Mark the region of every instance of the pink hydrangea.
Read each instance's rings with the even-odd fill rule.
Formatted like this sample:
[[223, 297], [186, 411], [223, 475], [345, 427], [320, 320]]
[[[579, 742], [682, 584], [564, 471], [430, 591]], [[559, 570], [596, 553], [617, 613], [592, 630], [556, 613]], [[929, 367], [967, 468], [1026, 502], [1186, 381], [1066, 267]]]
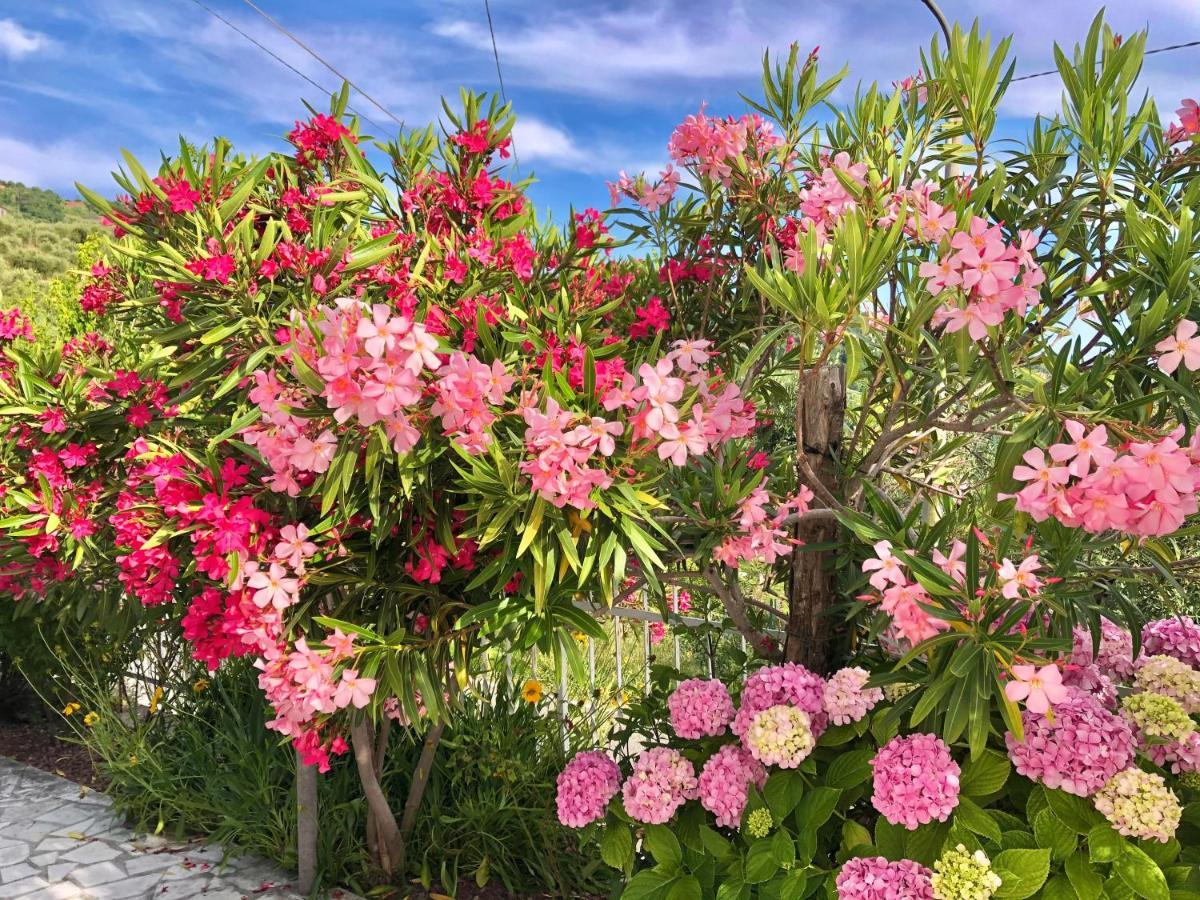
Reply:
[[1101, 634], [1098, 648], [1093, 653], [1093, 634], [1085, 628], [1077, 627], [1073, 629], [1074, 644], [1070, 660], [1072, 664], [1083, 666], [1095, 664], [1103, 674], [1117, 681], [1129, 678], [1134, 672], [1132, 637], [1128, 631], [1103, 616], [1101, 622]]
[[890, 862], [884, 857], [855, 857], [844, 864], [836, 879], [837, 900], [933, 900], [930, 870], [916, 862], [907, 859]]
[[902, 825], [911, 831], [928, 822], [947, 820], [958, 803], [960, 767], [953, 759], [945, 742], [933, 734], [917, 734], [895, 737], [880, 749], [871, 764], [874, 771], [872, 803], [891, 824]]
[[634, 820], [648, 824], [665, 824], [684, 803], [698, 796], [698, 783], [692, 763], [674, 749], [659, 747], [645, 751], [636, 761], [632, 773], [623, 786], [622, 793], [625, 810]]
[[1195, 668], [1200, 669], [1200, 625], [1187, 615], [1162, 619], [1147, 623], [1143, 629], [1142, 638], [1143, 652], [1148, 655], [1164, 655], [1171, 656]]
[[865, 717], [877, 703], [883, 699], [883, 691], [878, 688], [864, 688], [870, 674], [862, 668], [852, 667], [839, 670], [827, 680], [823, 692], [824, 706], [832, 722], [837, 725], [844, 725], [859, 721]]
[[704, 808], [714, 814], [717, 826], [738, 827], [747, 800], [749, 784], [753, 783], [760, 789], [764, 786], [767, 776], [766, 769], [746, 750], [737, 744], [722, 746], [705, 764], [699, 777], [699, 799]]
[[723, 734], [734, 717], [734, 705], [726, 687], [721, 681], [695, 678], [682, 681], [668, 699], [671, 722], [676, 734], [683, 739], [695, 739]]
[[618, 766], [605, 751], [594, 750], [579, 753], [569, 761], [557, 778], [557, 809], [560, 822], [568, 827], [581, 828], [603, 817], [608, 804], [620, 788], [621, 776]]
[[741, 696], [741, 704], [732, 725], [732, 731], [743, 739], [756, 713], [777, 705], [792, 705], [809, 715], [813, 736], [818, 737], [825, 731], [829, 718], [824, 707], [824, 680], [801, 665], [790, 663], [761, 668], [746, 679]]
[[1053, 721], [1043, 715], [1026, 711], [1022, 714], [1024, 740], [1019, 742], [1010, 731], [1005, 737], [1009, 756], [1020, 775], [1078, 796], [1090, 796], [1100, 789], [1109, 778], [1132, 764], [1136, 745], [1135, 737], [1129, 723], [1120, 716], [1104, 708], [1100, 699], [1073, 688], [1067, 699], [1055, 705]]
[[1115, 711], [1118, 705], [1118, 697], [1116, 683], [1095, 664], [1083, 665], [1069, 664], [1064, 667], [1063, 676], [1063, 684], [1094, 696], [1108, 709]]
[[1163, 744], [1150, 744], [1145, 749], [1146, 754], [1155, 764], [1176, 774], [1200, 772], [1200, 732], [1194, 731], [1181, 741], [1176, 741]]

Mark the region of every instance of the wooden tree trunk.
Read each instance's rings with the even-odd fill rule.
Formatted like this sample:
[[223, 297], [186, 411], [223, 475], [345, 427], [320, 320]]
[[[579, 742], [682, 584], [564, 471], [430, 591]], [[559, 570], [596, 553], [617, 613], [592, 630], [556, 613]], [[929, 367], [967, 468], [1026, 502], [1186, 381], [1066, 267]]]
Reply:
[[314, 766], [306, 765], [301, 761], [297, 752], [296, 769], [298, 886], [299, 893], [307, 895], [311, 892], [315, 884], [317, 860], [318, 830], [318, 794], [317, 771]]
[[[814, 479], [836, 498], [842, 498], [841, 470], [838, 456], [843, 432], [846, 402], [845, 369], [839, 365], [828, 365], [802, 373], [797, 393], [796, 420], [798, 480], [812, 487]], [[835, 550], [812, 551], [798, 547], [792, 557], [787, 633], [784, 654], [786, 661], [798, 662], [823, 675], [828, 667], [830, 626], [824, 615], [836, 599]], [[836, 521], [812, 520], [797, 523], [795, 537], [809, 545], [832, 543], [837, 539], [841, 527]], [[813, 508], [827, 507], [818, 489]]]

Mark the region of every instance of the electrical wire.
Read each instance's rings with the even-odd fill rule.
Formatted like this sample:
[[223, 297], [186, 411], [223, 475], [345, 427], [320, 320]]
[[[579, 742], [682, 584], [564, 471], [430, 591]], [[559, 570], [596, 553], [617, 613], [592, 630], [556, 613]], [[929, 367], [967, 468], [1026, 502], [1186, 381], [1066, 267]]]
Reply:
[[[1200, 46], [1200, 39], [1187, 42], [1181, 43], [1145, 51], [1143, 55], [1148, 56], [1181, 49], [1196, 47]], [[1060, 74], [1057, 69], [1054, 69], [1015, 77], [1009, 82], [1012, 83]]]

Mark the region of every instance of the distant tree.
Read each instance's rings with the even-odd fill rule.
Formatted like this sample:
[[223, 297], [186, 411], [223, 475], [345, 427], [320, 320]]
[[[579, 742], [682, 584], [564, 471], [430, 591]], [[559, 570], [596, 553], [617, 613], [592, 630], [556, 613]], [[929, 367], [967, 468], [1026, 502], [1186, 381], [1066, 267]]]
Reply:
[[61, 197], [52, 191], [35, 187], [28, 187], [18, 182], [0, 182], [0, 205], [10, 212], [17, 212], [28, 217], [47, 222], [61, 222], [65, 216], [65, 202]]

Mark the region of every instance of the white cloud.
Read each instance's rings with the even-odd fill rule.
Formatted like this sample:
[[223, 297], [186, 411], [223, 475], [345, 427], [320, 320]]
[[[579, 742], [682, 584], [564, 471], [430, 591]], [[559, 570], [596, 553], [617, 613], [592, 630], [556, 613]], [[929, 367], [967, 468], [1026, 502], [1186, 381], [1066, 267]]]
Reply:
[[110, 174], [116, 166], [115, 155], [110, 148], [100, 148], [87, 145], [74, 139], [66, 139], [37, 144], [0, 135], [0, 180], [21, 182], [28, 185], [53, 189], [74, 196], [74, 183], [78, 181], [102, 194], [108, 195], [117, 192]]
[[50, 48], [53, 44], [52, 40], [45, 34], [27, 29], [11, 18], [0, 19], [0, 54], [13, 60], [20, 60], [39, 51]]

